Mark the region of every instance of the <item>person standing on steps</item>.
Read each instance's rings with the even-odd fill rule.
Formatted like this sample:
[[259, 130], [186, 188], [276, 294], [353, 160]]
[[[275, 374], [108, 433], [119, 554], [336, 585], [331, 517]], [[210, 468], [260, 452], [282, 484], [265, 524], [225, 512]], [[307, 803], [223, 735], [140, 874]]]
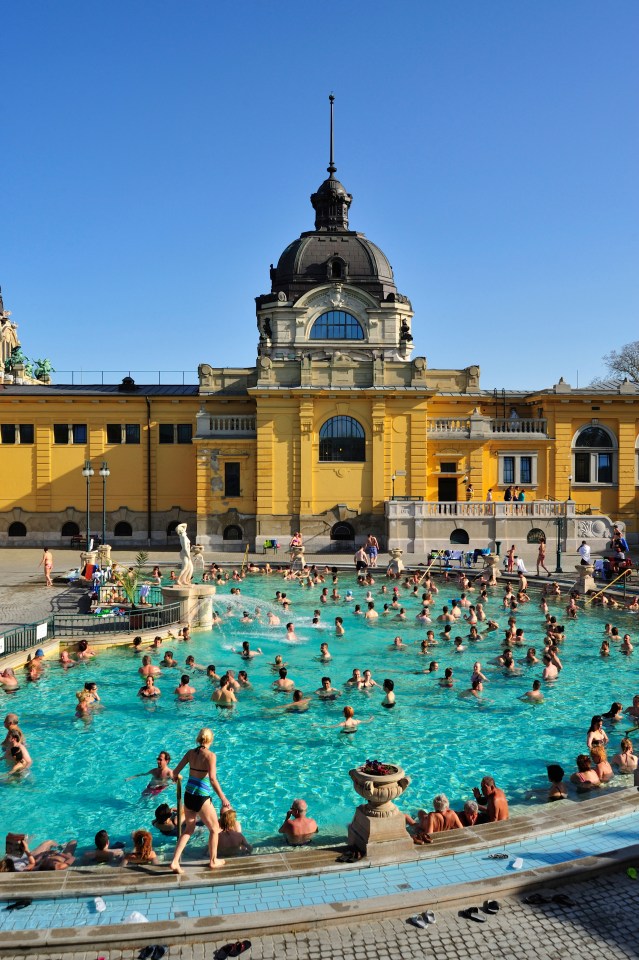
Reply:
[[213, 792], [217, 794], [222, 803], [222, 809], [230, 808], [231, 804], [225, 796], [218, 782], [216, 772], [216, 755], [208, 749], [213, 742], [213, 732], [207, 728], [202, 728], [196, 738], [197, 747], [188, 751], [173, 770], [173, 779], [177, 780], [180, 771], [189, 764], [189, 775], [184, 795], [184, 812], [185, 820], [182, 834], [178, 841], [171, 864], [171, 870], [175, 873], [183, 873], [180, 863], [181, 856], [195, 829], [197, 817], [200, 818], [209, 831], [209, 868], [214, 869], [223, 867], [226, 861], [217, 857], [218, 839], [220, 829], [216, 811], [212, 801]]

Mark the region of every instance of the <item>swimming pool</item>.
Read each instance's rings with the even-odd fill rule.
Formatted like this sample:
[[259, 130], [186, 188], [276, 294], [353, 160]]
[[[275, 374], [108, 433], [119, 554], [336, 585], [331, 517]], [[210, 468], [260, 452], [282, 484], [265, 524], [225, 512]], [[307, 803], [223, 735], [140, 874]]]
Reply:
[[[241, 585], [242, 597], [233, 602], [235, 615], [209, 633], [194, 633], [192, 643], [163, 643], [174, 652], [182, 668], [189, 653], [201, 664], [214, 663], [218, 671], [246, 668], [253, 687], [238, 694], [239, 704], [233, 711], [217, 710], [209, 699], [214, 685], [202, 674], [190, 674], [197, 693], [193, 702], [177, 702], [173, 692], [182, 670], [164, 670], [157, 683], [163, 694], [157, 703], [142, 702], [137, 695], [141, 657], [128, 648], [113, 648], [68, 672], [51, 662], [43, 679], [2, 697], [2, 712], [18, 712], [35, 765], [25, 778], [0, 783], [0, 833], [18, 829], [34, 835], [32, 845], [44, 839], [78, 837], [81, 847], [91, 845], [95, 831], [106, 827], [113, 839], [127, 840], [132, 829], [150, 825], [157, 802], [176, 800], [174, 787], [158, 797], [141, 797], [145, 778], [124, 782], [127, 776], [154, 767], [158, 749], [167, 749], [176, 763], [204, 724], [214, 730], [220, 784], [238, 812], [247, 838], [259, 847], [277, 843], [277, 830], [293, 797], [305, 797], [323, 837], [343, 837], [357, 801], [347, 771], [369, 757], [400, 763], [413, 781], [401, 804], [407, 811], [430, 805], [436, 792], [444, 791], [458, 810], [485, 773], [492, 774], [513, 803], [525, 803], [527, 790], [543, 783], [547, 762], [559, 762], [571, 773], [576, 754], [585, 751], [585, 736], [592, 714], [607, 710], [614, 699], [627, 705], [637, 690], [633, 657], [624, 657], [614, 645], [609, 659], [598, 657], [605, 621], [610, 620], [635, 637], [636, 615], [624, 612], [587, 611], [574, 623], [563, 618], [565, 599], [549, 606], [566, 625], [567, 638], [560, 652], [565, 667], [557, 683], [545, 685], [545, 703], [536, 706], [517, 700], [541, 674], [541, 666], [523, 667], [521, 675], [505, 677], [491, 662], [500, 650], [503, 631], [493, 633], [459, 653], [442, 641], [431, 656], [419, 655], [419, 644], [428, 627], [415, 621], [421, 601], [403, 590], [406, 623], [382, 617], [372, 624], [353, 614], [354, 603], [364, 604], [365, 593], [351, 573], [340, 575], [339, 591], [353, 590], [353, 602], [319, 603], [320, 587], [310, 591], [276, 577], [250, 577]], [[308, 712], [295, 715], [271, 708], [291, 698], [271, 690], [275, 674], [270, 666], [276, 653], [283, 654], [292, 680], [307, 694], [316, 691], [324, 674], [343, 692], [335, 702], [314, 699]], [[369, 668], [379, 685], [387, 676], [395, 681], [396, 709], [381, 710], [382, 691], [363, 692], [343, 687], [354, 667]], [[238, 623], [242, 610], [268, 609], [277, 589], [285, 590], [294, 602], [289, 618], [280, 610], [281, 627]], [[103, 705], [88, 724], [74, 718], [76, 692], [88, 679], [97, 681]], [[517, 623], [525, 629], [527, 643], [543, 650], [542, 616], [534, 593], [532, 603], [520, 608]], [[458, 697], [470, 684], [473, 662], [479, 658], [488, 677], [483, 702]], [[330, 727], [340, 722], [344, 705], [352, 704], [358, 718], [374, 718], [349, 737]], [[501, 606], [502, 587], [494, 590], [484, 609], [505, 628], [508, 615]], [[457, 586], [439, 581], [440, 591], [433, 605], [433, 616], [459, 592]], [[233, 650], [245, 639], [265, 653], [246, 664]], [[446, 666], [454, 667], [456, 688], [443, 690], [438, 682]], [[333, 660], [328, 665], [317, 661], [321, 641], [328, 641]], [[224, 613], [232, 584], [218, 590], [216, 608]], [[298, 643], [286, 642], [286, 619], [295, 623]], [[334, 616], [343, 616], [347, 635], [335, 637]], [[440, 672], [431, 676], [422, 672], [433, 657], [439, 660]], [[372, 588], [378, 610], [390, 597], [379, 596], [381, 581]], [[389, 649], [398, 634], [410, 645], [404, 651]], [[610, 730], [612, 753], [617, 751], [622, 731]], [[173, 845], [154, 832], [156, 849]], [[322, 608], [320, 626], [310, 623], [315, 608]], [[202, 855], [203, 840], [192, 842], [192, 854]], [[515, 651], [516, 660], [523, 659], [526, 647]], [[452, 635], [468, 633], [465, 625]]]

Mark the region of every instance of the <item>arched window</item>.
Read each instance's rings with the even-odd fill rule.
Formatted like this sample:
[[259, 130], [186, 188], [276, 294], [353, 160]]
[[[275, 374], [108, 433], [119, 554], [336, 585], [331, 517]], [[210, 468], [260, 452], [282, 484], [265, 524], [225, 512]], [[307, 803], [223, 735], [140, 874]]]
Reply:
[[10, 525], [8, 529], [8, 537], [25, 537], [27, 533], [27, 529], [24, 523], [17, 521], [13, 521]]
[[80, 535], [80, 530], [79, 526], [76, 522], [68, 521], [63, 524], [61, 531], [61, 537], [76, 537]]
[[328, 420], [322, 425], [319, 435], [320, 440], [319, 457], [320, 462], [363, 462], [365, 458], [365, 433], [360, 423], [352, 417], [346, 416], [337, 416]]
[[132, 527], [130, 523], [125, 521], [120, 521], [115, 525], [114, 532], [114, 537], [131, 537], [133, 533]]
[[310, 339], [327, 340], [364, 340], [364, 332], [358, 320], [350, 314], [340, 310], [332, 310], [323, 314], [316, 319], [310, 333]]
[[331, 529], [330, 536], [331, 540], [340, 542], [349, 541], [354, 541], [355, 535], [353, 527], [349, 523], [341, 522], [337, 522]]
[[177, 536], [176, 531], [179, 521], [174, 520], [169, 522], [167, 526], [166, 533], [167, 537]]
[[241, 541], [243, 537], [241, 528], [237, 525], [229, 525], [224, 529], [223, 536], [224, 541]]
[[598, 425], [590, 425], [581, 429], [575, 437], [573, 448], [573, 483], [578, 484], [590, 484], [597, 485], [612, 484], [616, 482], [616, 440], [613, 434], [603, 427]]
[[451, 532], [450, 539], [451, 544], [469, 544], [469, 535], [467, 531], [463, 529], [456, 529]]

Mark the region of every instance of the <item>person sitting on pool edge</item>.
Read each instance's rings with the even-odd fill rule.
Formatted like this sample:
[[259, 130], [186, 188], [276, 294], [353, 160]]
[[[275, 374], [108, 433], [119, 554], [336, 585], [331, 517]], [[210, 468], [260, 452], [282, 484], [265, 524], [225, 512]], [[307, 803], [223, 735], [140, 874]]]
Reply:
[[508, 803], [505, 794], [501, 789], [497, 787], [493, 778], [489, 776], [485, 776], [481, 782], [481, 791], [477, 788], [473, 788], [473, 794], [479, 807], [480, 813], [479, 822], [494, 822], [509, 819]]
[[307, 804], [305, 800], [301, 799], [295, 799], [286, 814], [286, 817], [278, 832], [283, 834], [290, 845], [302, 845], [310, 842], [314, 834], [318, 832], [318, 825], [314, 819], [307, 817]]
[[458, 816], [454, 811], [450, 809], [448, 799], [445, 794], [437, 794], [433, 801], [433, 811], [428, 814], [425, 821], [423, 832], [428, 835], [439, 832], [461, 828], [464, 827]]

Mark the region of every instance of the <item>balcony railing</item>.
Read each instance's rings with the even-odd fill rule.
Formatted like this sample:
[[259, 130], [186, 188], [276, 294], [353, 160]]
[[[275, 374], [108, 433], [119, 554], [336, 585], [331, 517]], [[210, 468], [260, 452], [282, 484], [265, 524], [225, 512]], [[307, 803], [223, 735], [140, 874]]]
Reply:
[[524, 437], [532, 437], [547, 438], [547, 420], [543, 418], [491, 418], [479, 416], [465, 418], [436, 418], [428, 421], [428, 433], [429, 437], [484, 439], [496, 436], [506, 435], [512, 438]]
[[489, 518], [506, 519], [575, 517], [575, 503], [571, 501], [555, 501], [539, 500], [526, 502], [480, 501], [446, 501], [434, 502], [424, 501], [388, 500], [386, 504], [386, 516], [390, 519], [410, 518], [421, 519], [433, 519], [453, 517], [458, 518]]
[[197, 419], [197, 436], [224, 437], [256, 437], [256, 416], [237, 415], [209, 416], [200, 414]]
[[547, 422], [545, 418], [497, 418], [491, 420], [491, 432], [498, 434], [518, 434], [537, 435], [546, 436]]

